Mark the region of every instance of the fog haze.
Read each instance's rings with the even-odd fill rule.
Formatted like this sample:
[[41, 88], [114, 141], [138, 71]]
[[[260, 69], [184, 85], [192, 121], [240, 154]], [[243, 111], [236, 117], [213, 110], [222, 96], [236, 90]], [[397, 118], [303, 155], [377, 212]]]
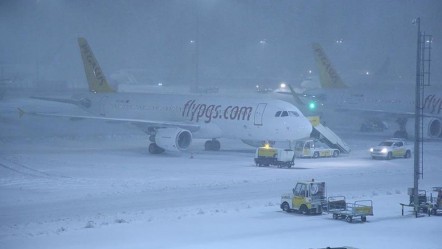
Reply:
[[310, 69], [316, 73], [311, 47], [313, 41], [322, 45], [344, 79], [350, 84], [363, 80], [365, 72], [376, 72], [388, 61], [384, 79], [413, 83], [415, 78], [416, 32], [417, 27], [411, 23], [414, 18], [421, 17], [421, 29], [427, 33], [433, 35], [432, 66], [432, 84], [440, 84], [442, 62], [441, 42], [442, 2], [436, 0], [412, 1], [278, 1], [263, 0], [259, 1], [181, 1], [177, 0], [159, 1], [59, 1], [55, 0], [19, 1], [6, 0], [0, 2], [1, 57], [0, 61], [2, 78], [14, 77], [26, 81], [62, 81], [72, 85], [85, 87], [86, 85], [76, 38], [80, 36], [87, 38], [106, 75], [114, 74], [121, 70], [132, 69], [140, 70], [143, 76], [138, 78], [143, 83], [192, 84], [197, 81], [202, 85], [237, 84], [250, 85], [283, 81], [296, 84], [306, 77]]

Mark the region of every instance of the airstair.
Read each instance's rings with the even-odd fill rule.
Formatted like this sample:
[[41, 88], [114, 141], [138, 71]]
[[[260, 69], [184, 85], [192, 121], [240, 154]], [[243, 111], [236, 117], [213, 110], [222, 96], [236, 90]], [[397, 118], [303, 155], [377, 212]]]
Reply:
[[339, 149], [341, 153], [348, 153], [352, 150], [351, 149], [340, 137], [329, 128], [325, 126], [319, 122], [319, 119], [315, 119], [318, 117], [309, 117], [310, 120], [313, 126], [313, 130], [311, 136], [318, 139], [332, 148]]

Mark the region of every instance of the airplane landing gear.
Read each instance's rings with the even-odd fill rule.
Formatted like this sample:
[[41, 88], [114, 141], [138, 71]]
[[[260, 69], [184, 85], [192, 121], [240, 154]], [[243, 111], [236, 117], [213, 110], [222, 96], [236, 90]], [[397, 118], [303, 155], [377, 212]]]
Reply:
[[149, 152], [152, 154], [160, 154], [164, 152], [165, 150], [157, 145], [156, 143], [150, 143], [149, 148]]
[[381, 132], [388, 128], [387, 127], [380, 119], [367, 119], [361, 124], [360, 131], [365, 132]]
[[394, 133], [394, 137], [397, 138], [402, 138], [406, 139], [408, 138], [408, 134], [406, 130], [406, 128], [407, 118], [399, 118], [395, 121], [397, 122], [399, 126], [399, 130]]
[[220, 149], [220, 142], [218, 140], [214, 139], [210, 140], [209, 140], [205, 142], [205, 150], [208, 151], [219, 151]]

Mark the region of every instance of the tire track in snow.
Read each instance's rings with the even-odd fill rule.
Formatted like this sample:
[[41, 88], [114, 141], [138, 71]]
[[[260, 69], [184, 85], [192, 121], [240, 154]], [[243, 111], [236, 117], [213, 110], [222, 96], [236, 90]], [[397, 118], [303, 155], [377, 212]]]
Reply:
[[0, 166], [7, 169], [20, 174], [25, 175], [36, 177], [41, 177], [41, 176], [30, 173], [20, 171], [16, 169], [10, 167], [2, 163], [0, 163]]
[[0, 166], [15, 172], [18, 173], [35, 177], [40, 177], [51, 178], [56, 177], [65, 178], [69, 178], [71, 177], [60, 175], [50, 174], [46, 172], [35, 169], [27, 166], [21, 163], [13, 161], [13, 160], [5, 158], [0, 158], [4, 161], [6, 161], [10, 164], [13, 164], [19, 167], [11, 167], [4, 163], [0, 162]]

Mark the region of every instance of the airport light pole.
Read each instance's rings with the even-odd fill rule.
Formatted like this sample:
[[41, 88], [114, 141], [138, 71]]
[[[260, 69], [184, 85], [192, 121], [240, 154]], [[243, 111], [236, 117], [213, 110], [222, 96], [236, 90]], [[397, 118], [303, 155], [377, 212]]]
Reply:
[[419, 206], [419, 191], [418, 186], [419, 176], [423, 176], [423, 110], [425, 106], [424, 103], [424, 91], [425, 87], [430, 85], [430, 75], [431, 53], [432, 36], [423, 34], [420, 29], [420, 19], [419, 17], [413, 21], [417, 26], [417, 44], [416, 67], [416, 81], [415, 104], [415, 132], [414, 155], [414, 176], [413, 199], [415, 215], [418, 216]]
[[421, 67], [420, 69], [421, 63], [421, 41], [420, 20], [419, 16], [414, 22], [417, 26], [417, 44], [416, 67], [416, 76], [415, 99], [415, 130], [414, 153], [414, 175], [413, 198], [415, 216], [418, 217], [419, 201], [418, 195], [419, 191], [418, 188], [418, 184], [420, 172], [419, 168], [420, 160], [420, 150], [421, 132], [420, 133], [421, 118]]

